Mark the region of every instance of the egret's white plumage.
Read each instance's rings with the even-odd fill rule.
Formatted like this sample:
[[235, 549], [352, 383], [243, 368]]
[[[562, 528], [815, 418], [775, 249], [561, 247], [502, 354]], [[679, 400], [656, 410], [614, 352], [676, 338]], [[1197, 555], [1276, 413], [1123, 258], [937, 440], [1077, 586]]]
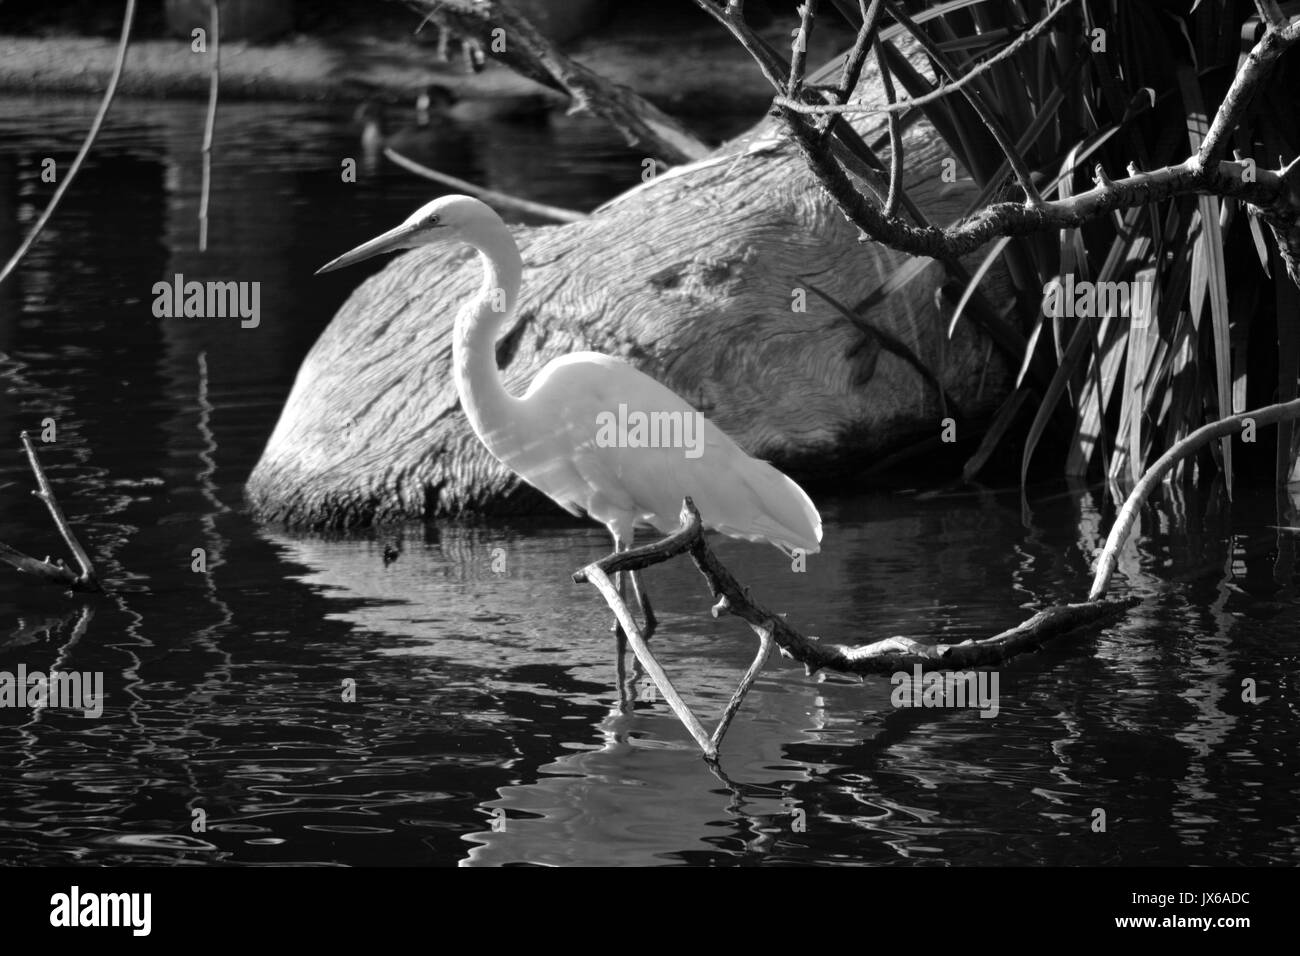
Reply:
[[[592, 352], [571, 353], [546, 364], [522, 397], [512, 396], [504, 387], [496, 364], [495, 341], [498, 330], [515, 308], [522, 271], [520, 252], [505, 225], [490, 207], [468, 196], [447, 196], [425, 205], [399, 226], [327, 264], [321, 271], [342, 267], [383, 252], [439, 242], [463, 242], [478, 249], [485, 271], [480, 293], [455, 320], [453, 361], [456, 384], [462, 405], [477, 436], [498, 460], [573, 514], [585, 514], [607, 525], [619, 550], [631, 546], [635, 525], [649, 525], [665, 533], [677, 528], [682, 498], [692, 497], [706, 526], [732, 537], [768, 542], [786, 550], [819, 551], [821, 520], [810, 498], [796, 483], [769, 464], [751, 456], [671, 390], [620, 359]], [[636, 447], [599, 441], [602, 417], [618, 416], [620, 406], [633, 413], [689, 416], [700, 429], [695, 447]]]

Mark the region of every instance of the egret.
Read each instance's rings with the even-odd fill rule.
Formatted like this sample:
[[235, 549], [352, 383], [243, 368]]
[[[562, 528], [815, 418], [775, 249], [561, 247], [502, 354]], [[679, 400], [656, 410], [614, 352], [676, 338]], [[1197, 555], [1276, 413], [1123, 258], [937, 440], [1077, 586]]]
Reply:
[[[512, 395], [503, 384], [496, 360], [496, 336], [516, 307], [523, 269], [521, 254], [508, 228], [490, 207], [471, 196], [451, 195], [429, 202], [396, 227], [325, 264], [318, 275], [388, 252], [441, 243], [467, 244], [477, 250], [484, 274], [480, 290], [456, 317], [453, 332], [453, 374], [460, 402], [478, 439], [498, 461], [574, 516], [589, 516], [609, 529], [616, 552], [631, 549], [636, 527], [648, 526], [666, 535], [677, 527], [681, 502], [692, 497], [705, 527], [735, 538], [772, 544], [786, 552], [817, 553], [822, 535], [820, 515], [804, 489], [772, 465], [746, 454], [731, 438], [670, 389], [623, 360], [594, 352], [579, 352], [555, 358], [538, 373], [522, 396]], [[654, 616], [638, 571], [628, 572], [648, 631], [654, 631]]]

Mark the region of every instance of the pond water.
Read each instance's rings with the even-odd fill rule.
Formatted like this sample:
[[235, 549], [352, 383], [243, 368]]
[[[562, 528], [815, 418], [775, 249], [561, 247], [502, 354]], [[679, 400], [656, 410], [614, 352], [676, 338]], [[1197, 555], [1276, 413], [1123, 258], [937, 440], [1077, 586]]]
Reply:
[[[889, 678], [807, 677], [801, 667], [774, 657], [726, 739], [720, 773], [711, 771], [666, 705], [634, 679], [632, 707], [620, 712], [607, 607], [569, 573], [608, 550], [603, 529], [555, 518], [414, 526], [328, 539], [259, 526], [245, 511], [241, 488], [271, 431], [302, 357], [364, 270], [312, 278], [318, 265], [399, 220], [437, 192], [394, 167], [362, 168], [357, 184], [340, 183], [340, 159], [359, 154], [347, 108], [231, 103], [220, 110], [208, 252], [197, 252], [202, 104], [121, 102], [59, 214], [14, 278], [0, 287], [0, 541], [37, 556], [65, 553], [31, 488], [17, 433], [53, 419], [57, 439], [40, 450], [64, 506], [112, 587], [109, 596], [68, 596], [0, 568], [0, 670], [102, 672], [104, 709], [97, 719], [63, 708], [0, 707], [0, 863], [333, 864], [1247, 864], [1300, 862], [1298, 708], [1300, 605], [1291, 502], [1245, 490], [1230, 504], [1212, 487], [1164, 498], [1141, 522], [1112, 589], [1144, 599], [1128, 617], [1001, 666], [997, 711], [894, 708]], [[1086, 595], [1089, 561], [1113, 519], [1114, 503], [1101, 487], [932, 493], [908, 492], [824, 498], [825, 548], [798, 574], [776, 550], [723, 540], [717, 552], [742, 581], [806, 632], [853, 644], [897, 634], [955, 641], [1012, 627], [1041, 606]], [[544, 202], [585, 209], [639, 181], [641, 157], [595, 125], [559, 116], [544, 124], [479, 123], [428, 137], [428, 158], [446, 171]], [[704, 582], [681, 560], [647, 572], [662, 622], [654, 647], [683, 694], [707, 716], [720, 710], [755, 651], [752, 633], [736, 620], [710, 618]], [[0, 254], [12, 251], [48, 198], [41, 160], [65, 170], [95, 109], [89, 100], [0, 99]], [[259, 279], [262, 322], [154, 318], [151, 287], [174, 276]], [[192, 570], [194, 548], [207, 554], [206, 571]]]

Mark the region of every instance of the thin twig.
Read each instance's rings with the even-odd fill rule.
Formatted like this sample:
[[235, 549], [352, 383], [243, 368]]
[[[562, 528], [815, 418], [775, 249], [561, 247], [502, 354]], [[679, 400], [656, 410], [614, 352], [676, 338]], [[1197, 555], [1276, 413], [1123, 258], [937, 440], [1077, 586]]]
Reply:
[[719, 7], [710, 0], [693, 0], [697, 6], [727, 28], [758, 65], [768, 82], [778, 93], [785, 89], [788, 74], [784, 64], [776, 57], [768, 46], [750, 29], [743, 16], [743, 11], [739, 8], [733, 9], [729, 6], [725, 9]]
[[760, 644], [757, 654], [725, 708], [711, 738], [715, 752], [720, 747], [726, 732], [753, 684], [768, 661], [774, 641], [771, 627], [757, 628]]
[[1276, 0], [1255, 0], [1255, 5], [1262, 21], [1267, 26], [1285, 26], [1287, 19]]
[[208, 215], [211, 186], [211, 167], [220, 75], [220, 20], [218, 0], [209, 0], [211, 17], [210, 26], [211, 56], [209, 95], [202, 149], [202, 182], [198, 217], [200, 228], [198, 249], [201, 253], [207, 249]]
[[1130, 493], [1116, 518], [1104, 547], [1098, 557], [1089, 600], [1097, 600], [1105, 593], [1117, 563], [1117, 554], [1127, 539], [1141, 506], [1154, 488], [1175, 464], [1215, 439], [1239, 434], [1249, 419], [1255, 429], [1286, 420], [1300, 419], [1300, 398], [1289, 402], [1276, 404], [1224, 418], [1201, 427], [1173, 445], [1146, 471]]
[[846, 59], [837, 91], [837, 97], [840, 103], [844, 104], [848, 103], [858, 83], [868, 53], [876, 43], [879, 15], [882, 5], [881, 0], [872, 0], [868, 9], [867, 0], [859, 0], [863, 21], [853, 47]]
[[[1007, 158], [1025, 194], [1025, 204], [1031, 208], [1040, 206], [1043, 201], [1032, 179], [1032, 174], [1000, 120], [975, 90], [959, 85], [959, 89], [970, 103]], [[959, 84], [961, 78], [945, 53], [895, 0], [883, 0], [887, 9], [899, 24], [908, 30], [934, 62], [953, 84]], [[1063, 0], [1062, 7], [1074, 0]]]
[[801, 21], [792, 51], [790, 72], [787, 83], [787, 97], [796, 98], [801, 92], [806, 67], [807, 53], [807, 45], [810, 40], [815, 22], [818, 0], [804, 0], [799, 9]]
[[0, 543], [0, 562], [6, 563], [20, 572], [29, 574], [48, 583], [76, 589], [78, 583], [78, 576], [60, 560], [53, 562], [33, 558], [5, 544]]
[[899, 113], [933, 102], [954, 92], [961, 91], [973, 79], [1015, 53], [1026, 44], [1037, 38], [1050, 24], [1053, 18], [1075, 0], [1060, 0], [1042, 19], [994, 55], [955, 80], [940, 85], [930, 92], [916, 97], [901, 100], [882, 107], [863, 103], [820, 104], [799, 102], [789, 98], [778, 98], [776, 103], [796, 112], [815, 115], [832, 114], [860, 114]]
[[27, 236], [0, 271], [0, 284], [10, 275], [25, 256], [55, 211], [71, 183], [79, 171], [97, 136], [112, 102], [124, 67], [136, 5], [135, 0], [127, 0], [121, 36], [113, 72], [101, 103], [85, 139], [67, 174], [58, 185], [48, 205]]
[[94, 588], [98, 586], [98, 580], [93, 566], [86, 552], [72, 530], [58, 503], [51, 486], [45, 474], [28, 433], [24, 430], [20, 436], [23, 443], [32, 469], [37, 481], [38, 489], [32, 493], [44, 502], [57, 528], [73, 555], [80, 569], [79, 581]]
[[[883, 215], [892, 218], [896, 216], [901, 193], [901, 187], [903, 171], [903, 152], [900, 115], [895, 112], [889, 112], [887, 120], [891, 154], [889, 188], [887, 198], [883, 208]], [[875, 44], [875, 51], [887, 105], [895, 103], [895, 91], [890, 71], [885, 58], [883, 45], [878, 39]]]
[[407, 170], [434, 181], [476, 196], [495, 206], [512, 208], [520, 212], [554, 221], [566, 223], [581, 221], [590, 218], [587, 214], [518, 198], [465, 181], [427, 167], [387, 147], [382, 152], [389, 160]]
[[1237, 72], [1201, 143], [1193, 161], [1194, 168], [1201, 172], [1213, 169], [1226, 150], [1229, 136], [1235, 130], [1265, 78], [1270, 74], [1281, 55], [1300, 38], [1300, 17], [1288, 23], [1275, 4], [1260, 4], [1260, 12], [1266, 24], [1264, 33], [1248, 54], [1245, 61]]

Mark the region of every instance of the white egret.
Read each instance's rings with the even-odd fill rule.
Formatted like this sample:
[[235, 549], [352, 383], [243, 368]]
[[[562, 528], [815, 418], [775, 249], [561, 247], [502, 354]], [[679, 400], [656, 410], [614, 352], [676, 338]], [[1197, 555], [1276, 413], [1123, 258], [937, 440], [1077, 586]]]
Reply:
[[[822, 531], [820, 516], [803, 488], [771, 465], [754, 458], [674, 392], [621, 359], [593, 352], [572, 353], [548, 362], [521, 397], [510, 394], [502, 382], [495, 351], [497, 333], [516, 307], [522, 272], [522, 257], [508, 228], [489, 206], [469, 196], [451, 195], [429, 202], [400, 225], [324, 265], [317, 274], [348, 266], [378, 254], [430, 244], [464, 243], [478, 250], [485, 275], [479, 292], [457, 316], [453, 333], [453, 371], [460, 402], [478, 439], [501, 463], [574, 515], [586, 515], [607, 526], [617, 552], [631, 548], [636, 527], [647, 525], [665, 534], [676, 528], [683, 497], [691, 496], [706, 527], [739, 539], [771, 543], [785, 551], [818, 552]], [[638, 572], [629, 573], [649, 631], [655, 618]]]

